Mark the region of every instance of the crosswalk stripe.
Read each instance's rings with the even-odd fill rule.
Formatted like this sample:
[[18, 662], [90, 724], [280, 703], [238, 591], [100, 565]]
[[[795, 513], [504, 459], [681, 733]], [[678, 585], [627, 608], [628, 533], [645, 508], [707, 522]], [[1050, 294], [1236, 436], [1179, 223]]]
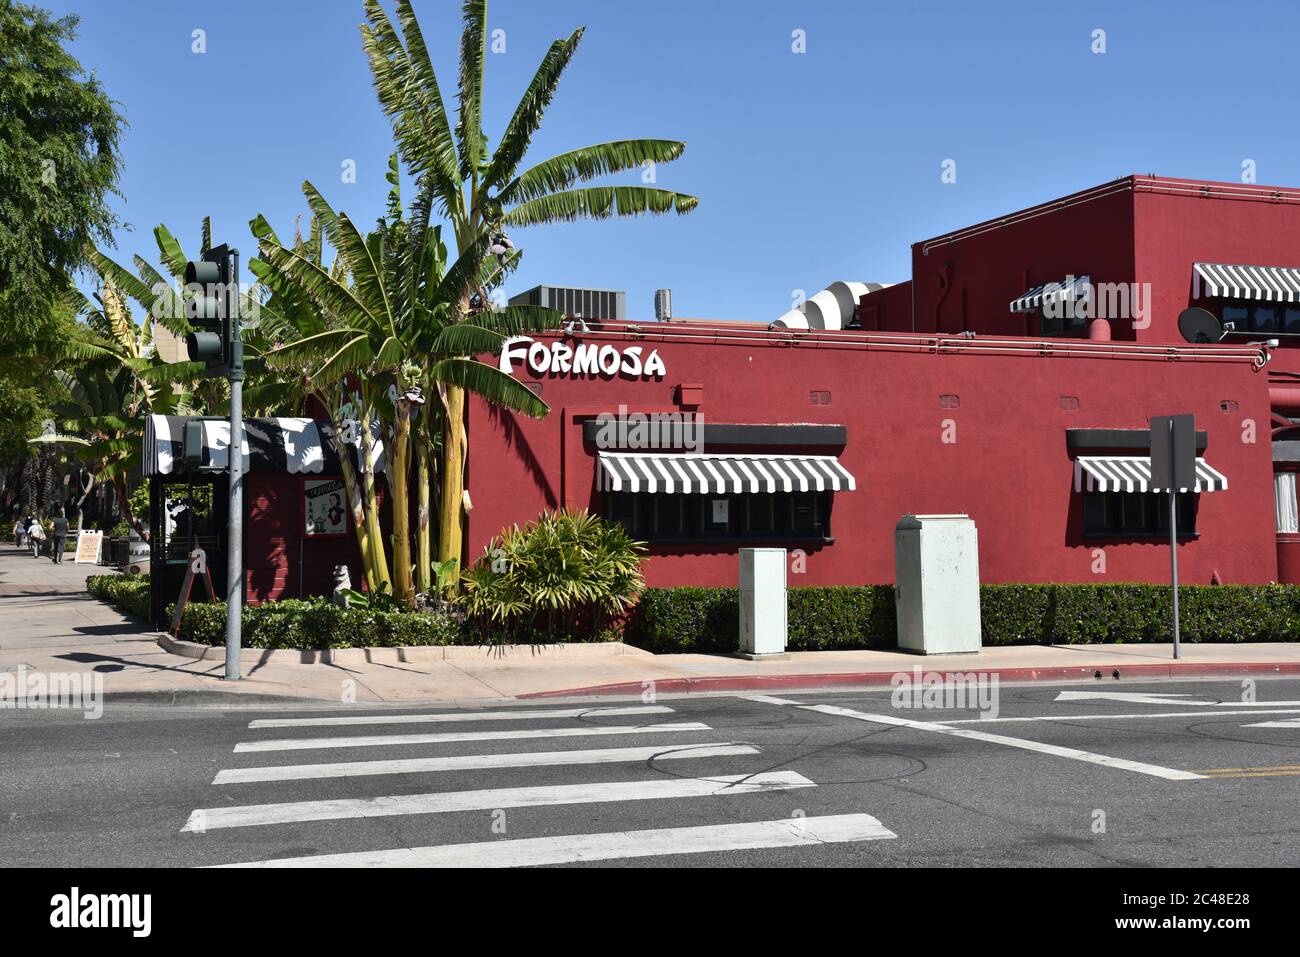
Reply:
[[220, 866], [224, 867], [512, 867], [768, 848], [794, 847], [857, 842], [897, 838], [878, 819], [864, 813], [740, 823], [508, 840], [276, 859]]
[[555, 785], [386, 796], [370, 798], [309, 801], [199, 809], [192, 812], [182, 832], [205, 832], [213, 829], [315, 821], [512, 808], [713, 796], [728, 796], [817, 786], [797, 772], [780, 771], [753, 774], [563, 785]]
[[334, 748], [448, 743], [453, 742], [499, 740], [515, 740], [560, 737], [593, 736], [712, 730], [708, 725], [697, 722], [672, 722], [653, 725], [531, 729], [493, 731], [451, 732], [320, 738], [277, 739], [237, 743], [234, 752], [330, 749]]
[[635, 706], [611, 708], [578, 708], [555, 710], [518, 710], [417, 714], [366, 715], [362, 716], [268, 719], [253, 720], [249, 725], [250, 729], [326, 726], [487, 721], [497, 721], [638, 715], [672, 713], [673, 709], [666, 706]]
[[383, 760], [229, 769], [220, 771], [212, 783], [218, 785], [293, 780], [449, 771], [613, 763], [629, 763], [658, 760], [722, 757], [759, 754], [759, 749], [748, 745], [725, 743], [704, 745], [663, 745], [633, 748], [488, 754], [393, 760]]

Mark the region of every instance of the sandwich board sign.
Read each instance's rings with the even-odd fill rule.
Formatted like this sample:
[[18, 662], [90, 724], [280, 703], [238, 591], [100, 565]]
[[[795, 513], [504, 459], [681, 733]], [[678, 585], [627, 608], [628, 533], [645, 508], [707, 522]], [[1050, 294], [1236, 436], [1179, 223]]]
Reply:
[[103, 531], [82, 531], [78, 533], [77, 546], [74, 562], [78, 564], [85, 563], [96, 564], [100, 562], [102, 551]]

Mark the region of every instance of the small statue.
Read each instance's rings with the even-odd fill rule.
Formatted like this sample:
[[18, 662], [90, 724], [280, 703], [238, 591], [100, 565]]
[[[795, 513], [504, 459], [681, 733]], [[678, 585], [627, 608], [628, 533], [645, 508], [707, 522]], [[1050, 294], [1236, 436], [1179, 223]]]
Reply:
[[336, 565], [334, 569], [334, 585], [332, 600], [336, 606], [348, 608], [348, 596], [352, 589], [348, 565]]

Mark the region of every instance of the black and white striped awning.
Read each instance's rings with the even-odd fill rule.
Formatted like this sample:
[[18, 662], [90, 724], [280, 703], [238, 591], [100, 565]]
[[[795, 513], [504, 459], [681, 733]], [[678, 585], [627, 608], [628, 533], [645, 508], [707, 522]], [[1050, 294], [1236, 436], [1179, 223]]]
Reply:
[[1203, 293], [1207, 296], [1221, 298], [1293, 302], [1300, 301], [1300, 269], [1288, 267], [1194, 263], [1194, 270], [1203, 284]]
[[[330, 422], [306, 418], [250, 418], [244, 420], [243, 451], [246, 471], [276, 471], [297, 474], [337, 474], [340, 468]], [[185, 416], [150, 415], [146, 418], [141, 470], [145, 476], [171, 474], [189, 470], [182, 460]], [[202, 471], [227, 469], [229, 461], [230, 425], [227, 419], [202, 418], [203, 452]], [[382, 441], [376, 436], [372, 458], [375, 471], [383, 471]], [[353, 462], [358, 461], [354, 445]]]
[[1068, 276], [1062, 280], [1045, 283], [1028, 291], [1010, 303], [1010, 312], [1034, 312], [1046, 303], [1056, 301], [1068, 301], [1087, 302], [1091, 295], [1090, 275], [1085, 274], [1078, 276]]
[[[1075, 460], [1074, 485], [1076, 491], [1103, 492], [1165, 492], [1169, 490], [1152, 487], [1150, 456], [1080, 456]], [[1180, 492], [1204, 492], [1227, 491], [1228, 478], [1201, 458], [1196, 458], [1196, 483], [1193, 489], [1179, 488]]]
[[826, 491], [853, 491], [856, 486], [854, 477], [833, 456], [673, 454], [599, 451], [598, 455], [597, 486], [600, 491], [694, 494], [759, 493]]

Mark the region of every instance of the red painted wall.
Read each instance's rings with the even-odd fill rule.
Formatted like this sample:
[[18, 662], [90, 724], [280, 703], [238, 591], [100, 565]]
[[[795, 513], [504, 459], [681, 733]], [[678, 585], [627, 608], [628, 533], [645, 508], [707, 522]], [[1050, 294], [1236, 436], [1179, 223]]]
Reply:
[[[330, 594], [333, 588], [333, 568], [340, 564], [348, 564], [354, 589], [362, 590], [363, 578], [359, 553], [351, 528], [344, 536], [304, 536], [305, 521], [302, 484], [304, 475], [283, 473], [251, 472], [245, 478], [246, 519], [244, 526], [244, 550], [248, 601], [253, 604], [268, 600]], [[339, 476], [309, 475], [312, 480]]]
[[[971, 330], [983, 335], [1039, 335], [1034, 318], [1009, 311], [1009, 304], [1031, 288], [1072, 275], [1090, 274], [1093, 282], [1133, 282], [1134, 273], [1133, 193], [1120, 182], [1070, 195], [1044, 205], [912, 245], [913, 284], [915, 288], [916, 331], [955, 333]], [[1112, 338], [1133, 340], [1133, 330], [1116, 329]]]
[[[1284, 195], [1272, 188], [1184, 181], [1139, 181], [1139, 190], [1135, 195], [1135, 234], [1137, 275], [1140, 281], [1150, 282], [1154, 307], [1151, 327], [1139, 333], [1141, 341], [1182, 341], [1176, 323], [1179, 312], [1191, 305], [1211, 305], [1209, 301], [1193, 297], [1194, 262], [1300, 267], [1300, 195], [1291, 190]], [[1281, 337], [1282, 347], [1275, 352], [1269, 369], [1300, 372], [1300, 350], [1285, 337]], [[1261, 336], [1230, 336], [1227, 341], [1248, 341]]]
[[[1151, 415], [1190, 411], [1209, 434], [1208, 461], [1230, 478], [1228, 492], [1201, 495], [1197, 539], [1179, 546], [1183, 581], [1207, 584], [1215, 572], [1226, 582], [1267, 582], [1277, 577], [1270, 453], [1267, 430], [1252, 445], [1242, 442], [1242, 418], [1268, 421], [1267, 380], [1246, 362], [1139, 359], [891, 351], [887, 346], [914, 343], [914, 338], [822, 334], [794, 347], [777, 344], [780, 334], [752, 333], [753, 342], [731, 343], [735, 330], [694, 329], [653, 331], [639, 345], [660, 350], [668, 371], [661, 381], [543, 376], [542, 397], [553, 410], [543, 421], [518, 418], [471, 400], [468, 484], [474, 507], [469, 516], [467, 542], [471, 561], [500, 528], [558, 506], [600, 508], [593, 449], [582, 443], [581, 420], [626, 405], [629, 411], [671, 411], [675, 384], [703, 383], [705, 421], [719, 423], [838, 423], [847, 426], [847, 443], [839, 459], [857, 478], [858, 490], [836, 494], [832, 517], [833, 544], [810, 549], [803, 585], [885, 583], [893, 581], [893, 528], [904, 513], [967, 512], [977, 521], [983, 581], [1164, 581], [1168, 573], [1168, 546], [1157, 541], [1116, 543], [1085, 540], [1065, 432], [1067, 428], [1145, 428]], [[649, 584], [735, 585], [738, 547], [709, 545], [656, 550], [646, 569]], [[628, 335], [612, 327], [586, 340], [630, 344]], [[810, 390], [831, 391], [831, 405], [810, 404]], [[956, 424], [956, 443], [940, 441], [947, 419]], [[1096, 548], [1104, 549], [1106, 574], [1093, 574]], [[958, 395], [958, 409], [940, 408], [940, 394]], [[1076, 411], [1062, 409], [1062, 395], [1079, 399]], [[1232, 414], [1219, 411], [1223, 399], [1238, 403]]]

